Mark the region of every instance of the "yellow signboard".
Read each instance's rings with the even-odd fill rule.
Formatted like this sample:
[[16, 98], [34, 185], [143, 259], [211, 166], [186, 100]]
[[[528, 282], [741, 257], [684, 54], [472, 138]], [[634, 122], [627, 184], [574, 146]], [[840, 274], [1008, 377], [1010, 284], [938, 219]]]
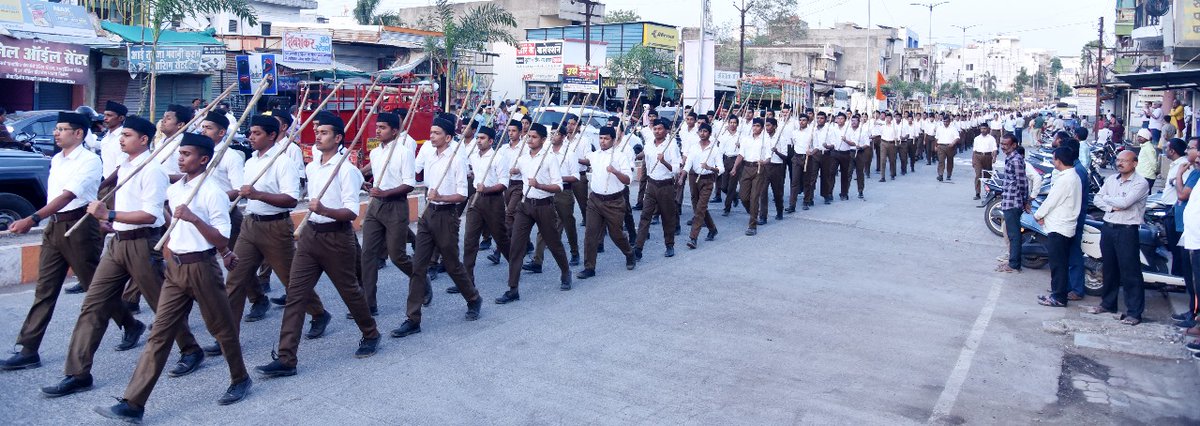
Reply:
[[1191, 47], [1200, 46], [1200, 2], [1192, 1], [1182, 1], [1177, 8], [1177, 19], [1175, 25], [1177, 33], [1176, 38], [1178, 44]]
[[643, 39], [642, 44], [648, 47], [671, 50], [675, 50], [678, 48], [679, 40], [678, 30], [674, 27], [652, 24], [643, 24]]

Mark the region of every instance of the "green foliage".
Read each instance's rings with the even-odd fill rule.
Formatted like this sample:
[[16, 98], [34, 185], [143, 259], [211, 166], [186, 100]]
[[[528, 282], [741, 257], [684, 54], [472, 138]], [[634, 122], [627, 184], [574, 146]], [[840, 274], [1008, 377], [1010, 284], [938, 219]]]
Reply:
[[396, 12], [392, 12], [378, 13], [377, 10], [381, 0], [357, 0], [355, 7], [352, 13], [357, 23], [361, 25], [374, 25], [397, 26], [403, 27], [408, 25], [400, 18], [400, 15]]
[[648, 83], [644, 77], [649, 73], [656, 73], [674, 77], [676, 73], [674, 59], [656, 50], [638, 44], [624, 54], [608, 59], [608, 65], [614, 79], [627, 84], [643, 84]]
[[637, 11], [628, 9], [616, 9], [606, 12], [604, 19], [605, 23], [624, 23], [641, 21], [643, 19]]
[[1019, 93], [1017, 94], [1023, 93], [1025, 88], [1032, 82], [1032, 77], [1028, 73], [1026, 68], [1022, 67], [1014, 78], [1013, 86], [1014, 92]]
[[[426, 37], [424, 45], [424, 50], [435, 64], [440, 64], [446, 75], [455, 76], [457, 57], [467, 52], [481, 52], [488, 51], [491, 43], [500, 42], [516, 46], [517, 40], [508, 30], [517, 27], [517, 22], [513, 14], [494, 3], [486, 3], [473, 7], [461, 16], [457, 16], [449, 0], [437, 0], [432, 15], [422, 18], [422, 26], [429, 30], [442, 32], [442, 38]], [[446, 97], [452, 92], [453, 78], [447, 78]]]

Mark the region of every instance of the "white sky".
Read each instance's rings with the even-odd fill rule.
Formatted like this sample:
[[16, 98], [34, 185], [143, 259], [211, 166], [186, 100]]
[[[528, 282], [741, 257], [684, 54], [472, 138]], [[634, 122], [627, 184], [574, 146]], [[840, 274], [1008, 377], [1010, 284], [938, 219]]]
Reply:
[[[1023, 47], [1052, 49], [1065, 56], [1078, 55], [1081, 48], [1087, 41], [1095, 39], [1099, 17], [1104, 16], [1106, 21], [1106, 43], [1111, 45], [1115, 0], [951, 0], [946, 4], [936, 7], [933, 12], [933, 42], [961, 45], [963, 32], [951, 25], [979, 25], [966, 31], [967, 40], [988, 38], [1001, 34], [1020, 36]], [[812, 27], [831, 27], [834, 22], [849, 21], [865, 26], [868, 20], [867, 5], [871, 1], [871, 24], [911, 28], [918, 36], [922, 45], [928, 44], [929, 10], [910, 3], [935, 3], [941, 0], [797, 0], [801, 16]], [[678, 26], [700, 26], [702, 0], [603, 0], [608, 9], [634, 9], [645, 19]], [[742, 0], [710, 0], [714, 24], [738, 21], [738, 14], [733, 2]], [[355, 0], [319, 0], [319, 13], [330, 15], [339, 14], [345, 4], [352, 8]], [[382, 2], [383, 9], [431, 4], [428, 0], [390, 0]]]

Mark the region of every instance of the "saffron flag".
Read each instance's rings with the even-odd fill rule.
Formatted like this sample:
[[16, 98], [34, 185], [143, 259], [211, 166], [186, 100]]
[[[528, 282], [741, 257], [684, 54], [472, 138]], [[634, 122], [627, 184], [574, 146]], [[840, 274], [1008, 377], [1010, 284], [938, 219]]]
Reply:
[[881, 72], [877, 71], [877, 78], [876, 85], [875, 98], [879, 100], [886, 100], [886, 97], [881, 88], [888, 83], [884, 76]]

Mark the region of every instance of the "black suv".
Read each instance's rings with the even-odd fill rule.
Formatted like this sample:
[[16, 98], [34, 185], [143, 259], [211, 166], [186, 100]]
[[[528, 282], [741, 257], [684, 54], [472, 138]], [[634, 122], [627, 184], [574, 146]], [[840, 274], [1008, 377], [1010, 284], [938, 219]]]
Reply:
[[7, 230], [10, 224], [16, 220], [26, 217], [45, 205], [50, 163], [50, 159], [38, 153], [9, 149], [0, 149], [0, 230]]

